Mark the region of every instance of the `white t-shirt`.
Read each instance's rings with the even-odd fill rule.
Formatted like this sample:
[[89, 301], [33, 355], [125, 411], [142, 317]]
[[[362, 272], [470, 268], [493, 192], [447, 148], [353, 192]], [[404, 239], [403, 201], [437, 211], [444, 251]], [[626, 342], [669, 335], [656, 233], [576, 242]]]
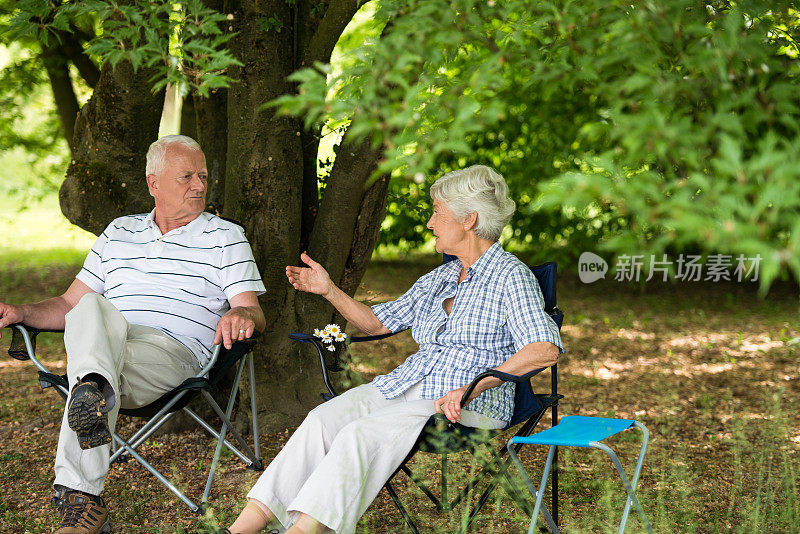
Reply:
[[266, 291], [242, 227], [205, 212], [189, 223], [163, 235], [153, 219], [155, 210], [148, 214], [131, 215], [115, 219], [98, 238], [87, 257], [83, 267], [76, 277], [96, 292], [104, 295], [123, 315], [129, 323], [157, 328], [187, 346], [204, 366], [210, 357], [217, 322], [230, 307], [227, 301], [246, 290], [262, 294]]

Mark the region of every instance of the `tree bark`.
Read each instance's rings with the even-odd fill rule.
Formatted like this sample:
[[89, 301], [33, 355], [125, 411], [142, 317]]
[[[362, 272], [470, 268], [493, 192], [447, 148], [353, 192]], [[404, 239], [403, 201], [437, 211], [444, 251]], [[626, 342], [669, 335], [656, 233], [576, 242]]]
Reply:
[[61, 188], [59, 198], [62, 212], [74, 224], [99, 235], [110, 221], [119, 216], [150, 211], [154, 207], [145, 182], [145, 156], [148, 146], [156, 139], [165, 92], [152, 93], [149, 80], [153, 73], [142, 69], [135, 73], [129, 62], [121, 62], [114, 68], [107, 64], [103, 67], [99, 81], [91, 98], [78, 114], [74, 138], [75, 149], [73, 159]]
[[[262, 110], [262, 104], [294, 89], [286, 79], [294, 69], [294, 36], [291, 30], [292, 7], [283, 0], [238, 2], [233, 12], [236, 37], [230, 41], [232, 51], [245, 67], [232, 69], [232, 76], [239, 81], [228, 90], [228, 120], [237, 126], [228, 128], [228, 153], [225, 185], [224, 214], [243, 223], [253, 247], [253, 252], [268, 292], [259, 299], [267, 319], [267, 332], [259, 343], [256, 356], [257, 394], [262, 421], [269, 427], [283, 427], [300, 421], [314, 401], [318, 380], [306, 359], [297, 357], [298, 348], [287, 338], [288, 333], [299, 329], [293, 311], [294, 292], [285, 280], [285, 266], [296, 262], [300, 240], [303, 167], [302, 126], [298, 119], [275, 115], [274, 110]], [[280, 31], [272, 27], [266, 32], [258, 20], [274, 16], [285, 25]], [[247, 383], [240, 390], [243, 396], [248, 396]]]
[[375, 168], [379, 153], [371, 148], [369, 138], [356, 146], [349, 141], [346, 133], [337, 153], [336, 158], [314, 227], [309, 251], [316, 260], [324, 264], [333, 280], [341, 280], [345, 269], [345, 265], [354, 241], [354, 232], [359, 214], [366, 183]]
[[303, 37], [298, 66], [313, 66], [314, 62], [329, 62], [331, 54], [342, 33], [360, 7], [359, 3], [353, 0], [331, 0], [324, 12], [313, 7], [321, 2], [304, 2], [307, 6], [301, 13], [298, 30]]
[[[386, 213], [386, 202], [390, 177], [386, 175], [378, 179], [368, 188], [362, 200], [356, 222], [352, 243], [339, 286], [346, 293], [351, 296], [355, 293], [364, 275], [380, 232], [381, 225]], [[378, 166], [376, 160], [374, 167]]]
[[181, 114], [179, 131], [181, 135], [184, 135], [196, 140], [198, 139], [197, 124], [197, 114], [195, 108], [194, 99], [192, 95], [189, 95], [183, 98], [181, 106]]
[[209, 212], [220, 214], [224, 212], [225, 181], [228, 144], [228, 89], [223, 89], [215, 90], [207, 99], [195, 94], [192, 99], [195, 118], [197, 140], [203, 149], [209, 174], [207, 200]]
[[303, 153], [302, 209], [301, 220], [300, 251], [307, 251], [310, 244], [311, 235], [319, 207], [319, 194], [317, 166], [319, 147], [319, 139], [315, 132], [307, 131], [301, 131], [301, 138]]

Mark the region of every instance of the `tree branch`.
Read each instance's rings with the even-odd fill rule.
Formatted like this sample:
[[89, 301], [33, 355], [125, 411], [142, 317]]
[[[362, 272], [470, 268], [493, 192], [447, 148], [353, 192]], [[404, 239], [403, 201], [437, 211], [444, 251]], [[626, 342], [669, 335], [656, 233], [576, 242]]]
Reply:
[[60, 49], [64, 57], [73, 63], [81, 76], [90, 87], [94, 88], [99, 80], [100, 76], [100, 70], [91, 59], [85, 53], [80, 41], [73, 34], [58, 30], [57, 35], [61, 45]]
[[303, 43], [299, 66], [311, 66], [317, 61], [325, 63], [329, 62], [331, 54], [343, 31], [360, 7], [358, 0], [332, 0], [310, 39], [307, 43]]
[[350, 142], [346, 133], [338, 152], [313, 229], [309, 249], [311, 256], [324, 265], [333, 280], [341, 280], [350, 253], [365, 191], [364, 190], [367, 180], [374, 171], [380, 154], [380, 150], [372, 150], [369, 138], [356, 145]]
[[80, 108], [71, 82], [67, 60], [60, 52], [59, 48], [52, 46], [42, 48], [41, 57], [48, 75], [63, 133], [73, 154], [75, 150], [74, 138], [75, 122]]
[[374, 182], [365, 193], [360, 206], [355, 227], [353, 239], [342, 277], [339, 284], [340, 288], [350, 296], [354, 294], [367, 268], [385, 216], [389, 181], [389, 175], [384, 175]]

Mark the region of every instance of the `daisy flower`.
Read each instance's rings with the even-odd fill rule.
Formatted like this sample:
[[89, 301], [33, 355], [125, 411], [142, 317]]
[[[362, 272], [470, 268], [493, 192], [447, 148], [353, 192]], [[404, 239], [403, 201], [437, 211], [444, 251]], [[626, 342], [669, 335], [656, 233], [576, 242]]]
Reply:
[[335, 346], [331, 344], [331, 345], [328, 346], [327, 349], [328, 350], [332, 352], [336, 350]]
[[334, 340], [337, 341], [341, 342], [345, 341], [347, 336], [342, 332], [336, 333], [338, 334], [333, 335]]
[[328, 335], [335, 335], [341, 333], [342, 331], [340, 326], [336, 324], [330, 324], [326, 325], [325, 330], [326, 331]]

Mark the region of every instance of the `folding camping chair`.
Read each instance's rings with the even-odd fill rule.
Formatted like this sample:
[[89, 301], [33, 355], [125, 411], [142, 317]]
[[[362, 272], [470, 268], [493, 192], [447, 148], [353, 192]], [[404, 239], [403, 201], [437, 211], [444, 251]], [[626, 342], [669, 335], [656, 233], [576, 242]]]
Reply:
[[[476, 453], [479, 447], [486, 445], [498, 433], [451, 423], [440, 413], [431, 417], [410, 453], [384, 486], [412, 532], [418, 534], [419, 530], [395, 491], [391, 482], [400, 471], [404, 472], [433, 503], [439, 512], [448, 512], [469, 496], [478, 485], [485, 481], [485, 488], [461, 528], [460, 533], [466, 532], [497, 485], [503, 480], [503, 489], [528, 514], [533, 509], [527, 499], [516, 490], [508, 475], [510, 460], [506, 455], [506, 447], [502, 446], [494, 451], [490, 460], [484, 462]], [[551, 375], [551, 392], [544, 394], [533, 393], [530, 379], [544, 369], [537, 369], [519, 377], [492, 370], [483, 373], [475, 378], [462, 398], [462, 407], [480, 380], [489, 376], [516, 383], [514, 412], [507, 429], [521, 424], [514, 436], [529, 436], [547, 411], [551, 409], [553, 425], [558, 423], [557, 405], [563, 395], [558, 394], [557, 365], [549, 367]], [[447, 454], [468, 450], [482, 464], [482, 468], [452, 500], [448, 503]], [[540, 286], [545, 302], [545, 310], [553, 319], [560, 329], [563, 322], [563, 313], [557, 308], [556, 293], [557, 266], [554, 261], [531, 268]], [[418, 451], [439, 454], [441, 458], [441, 488], [439, 498], [411, 470], [407, 464]], [[337, 395], [330, 381], [329, 371], [335, 372], [343, 370], [337, 360], [327, 364], [320, 340], [312, 335], [292, 333], [289, 337], [294, 340], [312, 344], [318, 352], [323, 378], [328, 394], [321, 394], [325, 401]], [[552, 474], [552, 510], [557, 522], [558, 512], [558, 469], [556, 452]], [[374, 336], [351, 337], [351, 342], [373, 341], [395, 335], [391, 333]], [[456, 258], [445, 254], [445, 262]]]
[[[223, 445], [244, 462], [249, 469], [263, 470], [259, 450], [257, 412], [254, 380], [253, 347], [256, 341], [252, 338], [245, 341], [236, 342], [229, 351], [219, 345], [215, 346], [211, 359], [196, 376], [188, 379], [149, 405], [134, 409], [121, 409], [119, 414], [148, 419], [146, 423], [128, 439], [124, 439], [114, 432], [112, 442], [112, 453], [108, 463], [118, 462], [133, 457], [192, 510], [200, 516], [204, 513]], [[199, 504], [190, 499], [167, 478], [138, 453], [137, 449], [159, 428], [181, 409], [218, 440], [202, 496]], [[57, 375], [50, 372], [35, 355], [35, 340], [40, 330], [18, 324], [9, 326], [13, 331], [9, 355], [19, 360], [30, 359], [38, 369], [39, 381], [42, 388], [54, 387], [65, 401], [70, 390], [66, 375]], [[251, 411], [254, 445], [252, 450], [232, 424], [230, 420], [245, 362], [248, 366], [250, 381]], [[199, 392], [223, 423], [219, 432], [187, 405]], [[209, 391], [224, 378], [228, 371], [236, 365], [236, 371], [232, 389], [224, 412]], [[229, 431], [244, 452], [236, 448], [226, 437]]]
[[[636, 495], [636, 490], [649, 440], [649, 432], [645, 425], [634, 420], [578, 416], [565, 416], [558, 425], [530, 436], [516, 436], [510, 439], [507, 446], [510, 455], [536, 502], [527, 534], [533, 534], [552, 462], [555, 449], [559, 446], [566, 446], [598, 449], [608, 454], [621, 479], [627, 493], [627, 497], [618, 531], [619, 534], [623, 534], [628, 518], [631, 506], [636, 509], [646, 530], [652, 534], [653, 530]], [[629, 481], [617, 456], [609, 446], [599, 442], [616, 434], [635, 427], [641, 431], [642, 439], [639, 453], [632, 477]], [[543, 472], [541, 483], [538, 491], [528, 476], [517, 455], [519, 448], [527, 444], [548, 445], [550, 448]], [[551, 532], [558, 534], [559, 530], [554, 525], [550, 525]]]

